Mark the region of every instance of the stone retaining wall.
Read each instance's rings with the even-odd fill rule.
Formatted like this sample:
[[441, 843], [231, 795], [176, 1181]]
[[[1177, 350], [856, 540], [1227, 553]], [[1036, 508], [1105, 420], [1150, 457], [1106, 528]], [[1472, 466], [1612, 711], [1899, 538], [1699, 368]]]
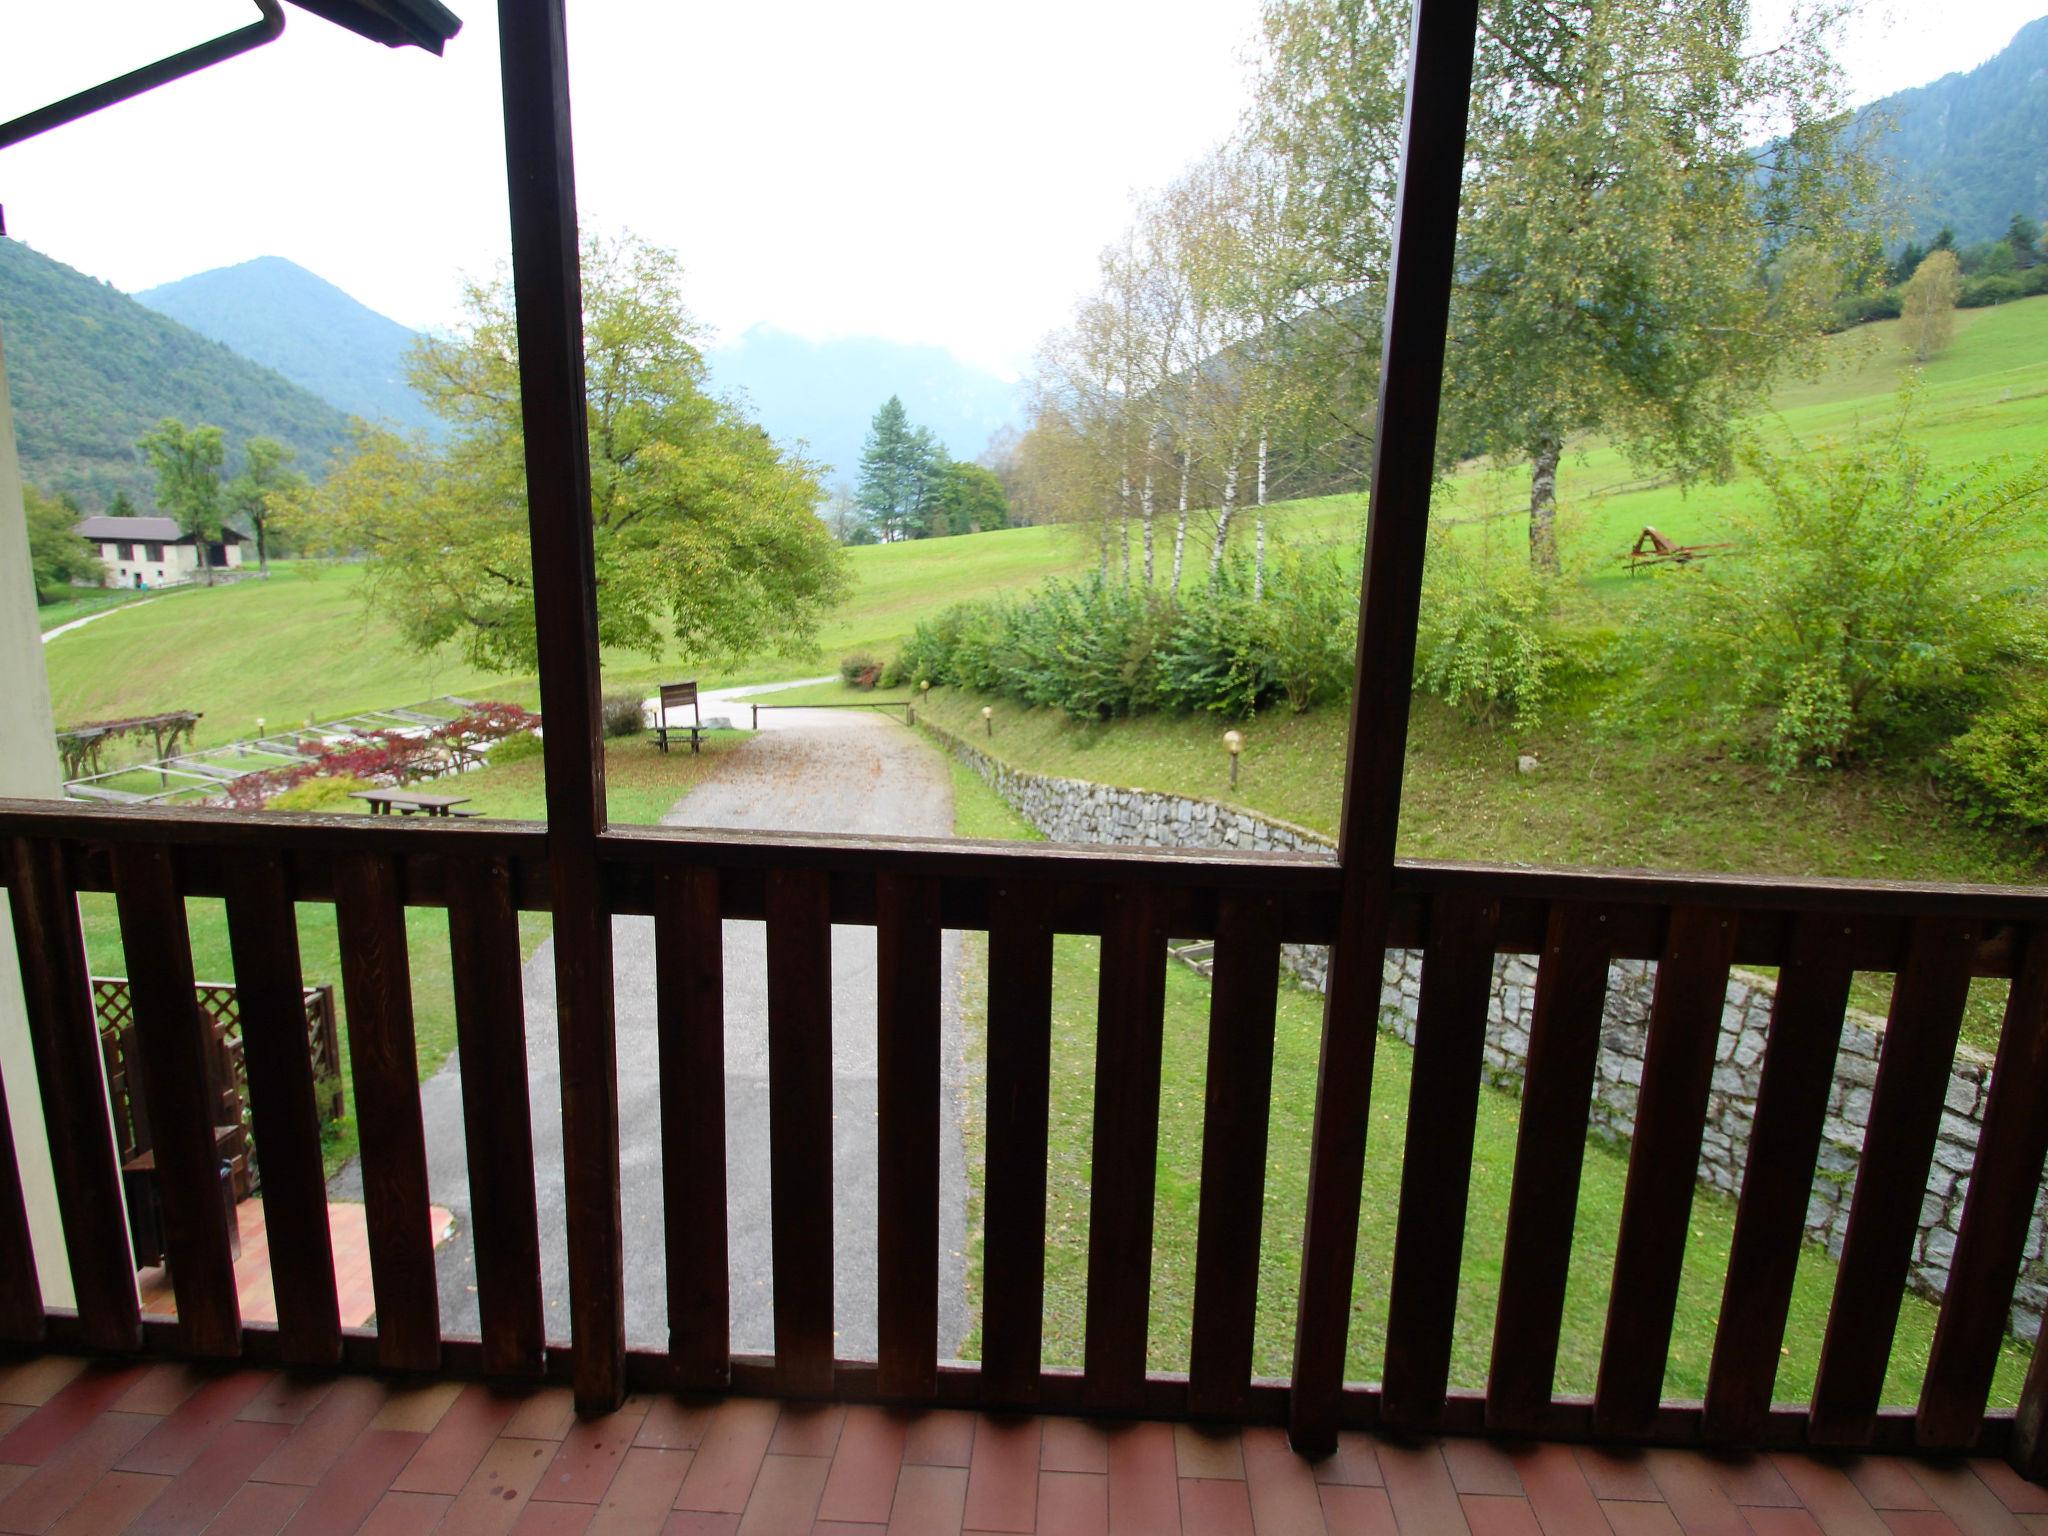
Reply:
[[[921, 728], [971, 766], [1024, 818], [1053, 841], [1154, 847], [1233, 848], [1334, 856], [1334, 843], [1320, 834], [1212, 801], [1035, 774], [1012, 767], [944, 729], [921, 721]], [[1730, 978], [1717, 1049], [1699, 1171], [1700, 1182], [1730, 1195], [1738, 1192], [1746, 1163], [1774, 989], [1771, 980], [1737, 970]], [[1990, 1060], [1964, 1046], [1955, 1060], [1913, 1253], [1912, 1285], [1937, 1299], [1945, 1290], [1987, 1099]], [[1852, 1011], [1844, 1023], [1806, 1221], [1809, 1236], [1839, 1257], [1871, 1102], [1883, 1021]], [[1624, 1142], [1633, 1132], [1656, 969], [1652, 962], [1618, 961], [1610, 969], [1592, 1112], [1594, 1130]], [[1496, 1085], [1518, 1093], [1526, 1065], [1536, 972], [1534, 956], [1497, 956], [1485, 1046], [1486, 1074]], [[2033, 1341], [2048, 1307], [2048, 1262], [2044, 1262], [2044, 1205], [2038, 1202], [2008, 1325], [2018, 1339]], [[1422, 956], [1415, 951], [1387, 952], [1381, 1008], [1382, 1029], [1413, 1044]], [[1282, 960], [1303, 985], [1321, 991], [1327, 971], [1327, 951], [1315, 946], [1288, 946]]]

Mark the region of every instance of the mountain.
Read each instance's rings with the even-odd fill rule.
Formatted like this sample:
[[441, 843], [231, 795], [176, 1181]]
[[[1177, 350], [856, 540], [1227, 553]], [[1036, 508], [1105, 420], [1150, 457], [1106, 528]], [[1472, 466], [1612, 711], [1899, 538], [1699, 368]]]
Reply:
[[745, 393], [752, 415], [784, 447], [804, 440], [810, 457], [824, 464], [826, 484], [856, 481], [863, 442], [875, 411], [893, 394], [901, 398], [911, 422], [931, 429], [954, 458], [973, 460], [998, 428], [1018, 424], [1018, 387], [937, 347], [906, 345], [868, 336], [817, 342], [757, 324], [731, 344], [707, 354], [714, 388], [722, 394]]
[[268, 256], [208, 271], [134, 294], [139, 302], [274, 370], [346, 413], [407, 428], [435, 429], [439, 424], [405, 382], [403, 361], [416, 333], [365, 306], [327, 281], [282, 257]]
[[307, 390], [94, 279], [12, 240], [0, 238], [0, 325], [23, 475], [46, 493], [74, 493], [90, 511], [104, 506], [116, 490], [125, 490], [145, 509], [153, 504], [153, 475], [135, 451], [136, 439], [168, 415], [225, 429], [232, 471], [247, 437], [268, 434], [295, 448], [300, 469], [317, 477], [349, 432], [344, 414]]
[[1896, 125], [1877, 146], [1893, 172], [1893, 192], [1903, 196], [1911, 236], [1923, 242], [1948, 223], [1964, 246], [2003, 235], [2015, 211], [2038, 217], [2048, 213], [2048, 158], [2041, 153], [2048, 140], [2048, 15], [2024, 25], [2004, 50], [1973, 70], [1949, 74], [1927, 85], [1896, 93], [1862, 108], [1858, 118], [1866, 123], [1875, 115]]

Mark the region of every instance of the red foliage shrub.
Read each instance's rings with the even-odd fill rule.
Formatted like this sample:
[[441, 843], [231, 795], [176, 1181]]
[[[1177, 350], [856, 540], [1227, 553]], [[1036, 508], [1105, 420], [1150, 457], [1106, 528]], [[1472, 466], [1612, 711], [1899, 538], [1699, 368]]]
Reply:
[[399, 785], [448, 770], [461, 750], [532, 730], [541, 724], [540, 716], [510, 703], [486, 702], [475, 704], [464, 715], [418, 734], [393, 731], [371, 732], [336, 745], [305, 747], [306, 761], [232, 780], [223, 793], [228, 804], [236, 809], [261, 809], [270, 798], [314, 776], [351, 777], [378, 784]]

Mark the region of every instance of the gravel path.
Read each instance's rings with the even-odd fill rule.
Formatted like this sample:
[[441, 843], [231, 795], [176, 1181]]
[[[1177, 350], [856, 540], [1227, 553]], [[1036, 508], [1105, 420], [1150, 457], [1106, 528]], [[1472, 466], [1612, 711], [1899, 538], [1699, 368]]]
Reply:
[[[732, 829], [947, 836], [952, 830], [951, 778], [942, 757], [897, 721], [858, 710], [790, 711], [763, 714], [763, 729], [663, 818], [665, 824]], [[835, 926], [832, 938], [836, 1315], [840, 1358], [873, 1358], [876, 1348], [876, 961], [873, 929]], [[772, 1350], [764, 924], [725, 923], [727, 1148], [733, 1348], [744, 1353]], [[656, 965], [651, 918], [618, 918], [614, 925], [628, 1343], [663, 1349], [667, 1345], [654, 997]], [[553, 950], [547, 942], [525, 967], [526, 1030], [549, 1338], [565, 1341], [569, 1333]], [[453, 1057], [422, 1089], [432, 1200], [456, 1213], [455, 1232], [438, 1253], [443, 1330], [472, 1335], [478, 1328], [458, 1059]], [[947, 1088], [942, 1119], [940, 1358], [952, 1358], [967, 1325], [964, 1284], [966, 1182], [958, 1120], [965, 1079], [958, 1013], [959, 939], [948, 932], [943, 945], [943, 1067]], [[337, 1197], [360, 1198], [360, 1173], [351, 1167], [334, 1183]]]

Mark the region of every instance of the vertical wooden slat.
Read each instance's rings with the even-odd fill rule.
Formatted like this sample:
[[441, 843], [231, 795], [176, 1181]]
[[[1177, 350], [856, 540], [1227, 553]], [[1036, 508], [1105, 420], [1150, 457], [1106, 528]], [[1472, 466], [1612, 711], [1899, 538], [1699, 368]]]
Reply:
[[938, 1304], [940, 1068], [940, 938], [935, 885], [928, 880], [885, 873], [877, 877], [878, 1015], [878, 1239], [879, 1389], [886, 1395], [928, 1398], [936, 1391]]
[[1043, 888], [1032, 883], [997, 888], [991, 906], [988, 939], [987, 1031], [988, 1039], [982, 1376], [990, 1401], [1009, 1406], [1036, 1402], [1041, 1366], [1050, 1074], [1050, 1023], [1053, 947]]
[[1977, 927], [1968, 919], [1923, 916], [1911, 924], [1904, 963], [1897, 974], [1809, 1418], [1809, 1438], [1818, 1445], [1861, 1445], [1871, 1437], [1885, 1377], [1969, 984]]
[[795, 1393], [829, 1392], [833, 1381], [833, 1111], [829, 889], [826, 876], [816, 871], [776, 869], [766, 875], [767, 967], [774, 1331], [778, 1390]]
[[1764, 1431], [1780, 1356], [1837, 1050], [1853, 976], [1850, 960], [1854, 921], [1825, 914], [1806, 914], [1793, 921], [1788, 954], [1780, 968], [1706, 1393], [1705, 1426], [1709, 1441], [1754, 1446]]
[[320, 1134], [319, 1108], [307, 1033], [299, 940], [291, 891], [280, 855], [250, 852], [227, 863], [226, 906], [254, 1134], [262, 1171], [261, 1191], [283, 1364], [326, 1367], [340, 1360], [341, 1333]]
[[1312, 1137], [1289, 1412], [1289, 1439], [1302, 1455], [1324, 1455], [1334, 1449], [1347, 1346], [1379, 987], [1388, 918], [1443, 371], [1477, 17], [1477, 0], [1416, 0], [1380, 373], [1356, 667], [1339, 829], [1340, 904], [1328, 975]]
[[1084, 1400], [1092, 1410], [1130, 1411], [1141, 1406], [1146, 1365], [1155, 1196], [1167, 933], [1162, 892], [1147, 884], [1108, 892], [1100, 969], [1092, 1141], [1091, 1194], [1084, 1357]]
[[1188, 1404], [1195, 1414], [1227, 1418], [1243, 1417], [1248, 1407], [1256, 1316], [1279, 967], [1278, 918], [1271, 899], [1228, 894], [1220, 902], [1212, 982]]
[[66, 874], [60, 845], [18, 838], [13, 846], [9, 892], [31, 1039], [73, 1289], [87, 1344], [100, 1351], [128, 1351], [140, 1347], [141, 1327], [124, 1198], [111, 1129], [110, 1111], [75, 891]]
[[379, 854], [345, 854], [334, 862], [335, 903], [370, 1252], [380, 1363], [390, 1370], [433, 1370], [440, 1361], [439, 1314], [405, 922], [394, 858]]
[[1496, 1433], [1540, 1433], [1549, 1403], [1556, 1362], [1611, 947], [1607, 934], [1610, 914], [1580, 903], [1553, 903], [1536, 985], [1487, 1393], [1486, 1426]]
[[[1975, 1440], [1990, 1390], [2048, 1154], [2048, 929], [2036, 928], [2019, 936], [2020, 952], [1991, 1079], [1978, 1148], [1918, 1407], [1917, 1433], [1920, 1444], [1931, 1449], [1967, 1449]], [[2026, 1464], [2036, 1450], [2024, 1432], [2015, 1435], [2014, 1460]]]
[[142, 1067], [167, 1265], [173, 1282], [182, 1347], [194, 1355], [232, 1357], [240, 1350], [240, 1314], [215, 1131], [204, 1022], [196, 1000], [187, 919], [168, 847], [121, 842], [112, 848], [112, 872]]
[[607, 824], [600, 713], [596, 578], [587, 428], [579, 239], [563, 0], [499, 0], [499, 35], [517, 344], [540, 694], [545, 719], [545, 777], [562, 1108], [575, 1402], [592, 1414], [615, 1409], [624, 1397], [624, 1275], [611, 915], [605, 904], [596, 840]]
[[1423, 1430], [1437, 1426], [1447, 1393], [1488, 1010], [1492, 987], [1499, 903], [1468, 895], [1445, 895], [1434, 902], [1424, 949], [1388, 1321], [1380, 1417], [1391, 1426]]
[[0, 1343], [34, 1345], [44, 1336], [45, 1317], [39, 1277], [4, 1085], [0, 1085]]
[[509, 866], [503, 859], [450, 861], [449, 932], [484, 1368], [492, 1376], [537, 1376], [544, 1364], [545, 1337], [518, 921]]
[[707, 866], [661, 869], [656, 884], [657, 1011], [662, 1115], [664, 1212], [671, 1357], [683, 1387], [698, 1390], [722, 1389], [730, 1380], [730, 1312], [727, 1229], [724, 1064], [724, 968], [718, 873]]
[[1708, 1100], [1738, 923], [1737, 914], [1727, 909], [1680, 906], [1671, 912], [1657, 971], [1594, 1407], [1595, 1430], [1615, 1437], [1646, 1434], [1657, 1413], [1676, 1308]]

